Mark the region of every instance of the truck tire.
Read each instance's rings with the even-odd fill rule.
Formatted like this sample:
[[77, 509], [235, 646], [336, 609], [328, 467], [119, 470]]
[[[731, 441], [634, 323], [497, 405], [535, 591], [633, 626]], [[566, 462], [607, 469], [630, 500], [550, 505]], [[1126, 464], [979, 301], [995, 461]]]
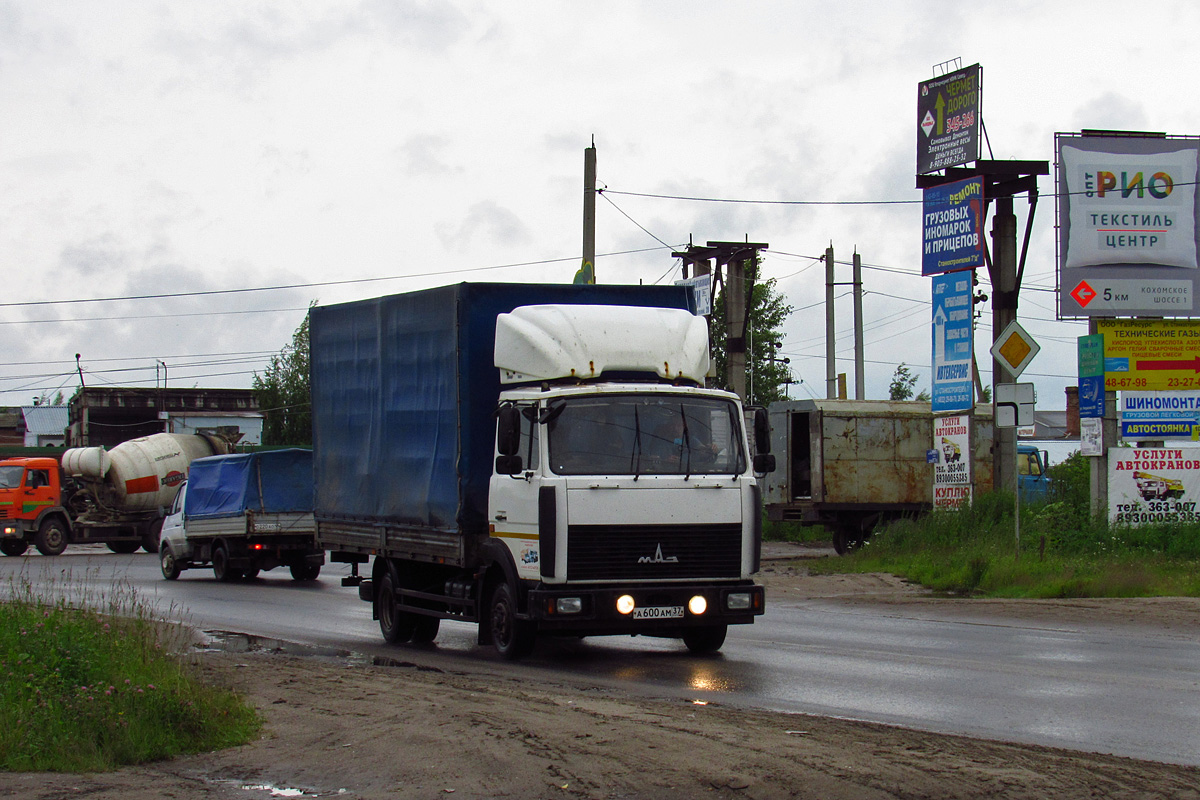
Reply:
[[0, 541], [0, 551], [5, 555], [14, 557], [23, 555], [29, 547], [28, 542], [22, 539], [5, 539]]
[[416, 643], [432, 643], [436, 638], [440, 628], [440, 618], [421, 615], [413, 615], [417, 616], [412, 637], [412, 641]]
[[518, 618], [518, 606], [514, 591], [506, 581], [497, 585], [492, 593], [489, 616], [493, 643], [498, 653], [506, 660], [518, 660], [532, 653], [536, 636], [536, 630], [532, 623]]
[[58, 556], [67, 548], [67, 537], [66, 530], [62, 522], [55, 517], [42, 522], [34, 542], [37, 549], [44, 556]]
[[686, 629], [681, 638], [690, 652], [698, 654], [707, 654], [717, 652], [723, 644], [727, 634], [728, 625], [721, 624], [710, 626]]
[[146, 530], [142, 535], [141, 546], [147, 553], [159, 553], [161, 532], [163, 524], [163, 519], [159, 518], [149, 523]]
[[171, 550], [169, 546], [164, 546], [159, 549], [160, 561], [160, 566], [164, 579], [169, 580], [176, 580], [180, 575], [182, 570], [177, 560]]
[[214, 546], [212, 557], [212, 564], [214, 576], [218, 582], [233, 582], [239, 580], [242, 575], [241, 571], [230, 566], [230, 559], [227, 547], [224, 543], [219, 543]]
[[140, 546], [140, 542], [126, 541], [119, 541], [115, 542], [108, 542], [106, 545], [110, 551], [119, 554], [131, 554], [137, 551]]
[[393, 569], [389, 567], [384, 572], [375, 591], [375, 610], [383, 637], [390, 644], [401, 644], [411, 640], [415, 631], [417, 620], [413, 614], [399, 610], [395, 600], [395, 593], [398, 583], [398, 579]]
[[319, 576], [321, 569], [321, 565], [297, 564], [290, 565], [291, 574], [294, 581], [311, 581], [316, 580]]

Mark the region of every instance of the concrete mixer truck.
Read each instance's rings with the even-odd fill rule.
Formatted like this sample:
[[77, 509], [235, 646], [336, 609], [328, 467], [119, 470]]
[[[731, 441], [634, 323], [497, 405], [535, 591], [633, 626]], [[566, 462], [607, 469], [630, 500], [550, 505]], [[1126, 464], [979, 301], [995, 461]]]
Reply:
[[161, 433], [124, 442], [110, 451], [100, 447], [73, 448], [63, 452], [61, 462], [52, 457], [0, 459], [0, 552], [10, 556], [23, 555], [31, 544], [44, 555], [60, 555], [69, 543], [103, 543], [116, 553], [132, 553], [140, 547], [156, 553], [165, 508], [170, 506], [194, 459], [229, 453], [229, 444], [220, 437]]

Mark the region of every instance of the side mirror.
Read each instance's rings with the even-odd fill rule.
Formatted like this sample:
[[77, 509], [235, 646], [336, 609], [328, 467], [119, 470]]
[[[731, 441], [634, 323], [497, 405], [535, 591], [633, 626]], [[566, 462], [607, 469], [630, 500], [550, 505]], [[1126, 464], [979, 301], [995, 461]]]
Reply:
[[760, 475], [776, 471], [776, 466], [775, 455], [768, 453], [757, 453], [753, 458], [753, 469], [755, 473]]
[[771, 450], [770, 441], [769, 416], [765, 408], [758, 407], [754, 409], [753, 423], [754, 427], [755, 445], [755, 450], [756, 454], [769, 454]]
[[514, 475], [520, 473], [523, 469], [523, 462], [521, 456], [517, 455], [501, 455], [496, 458], [495, 465], [495, 473], [498, 475]]
[[506, 403], [498, 408], [496, 413], [497, 421], [497, 450], [500, 456], [515, 456], [518, 452], [520, 443], [521, 421], [521, 415], [519, 410], [513, 403]]

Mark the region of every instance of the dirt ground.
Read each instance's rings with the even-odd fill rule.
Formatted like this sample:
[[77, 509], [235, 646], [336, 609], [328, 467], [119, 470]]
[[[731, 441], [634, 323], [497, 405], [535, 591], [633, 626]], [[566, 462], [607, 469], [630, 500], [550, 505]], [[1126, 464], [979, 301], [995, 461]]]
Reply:
[[[385, 798], [586, 798], [621, 800], [670, 800], [696, 797], [774, 799], [870, 800], [874, 798], [1162, 798], [1200, 800], [1200, 770], [1047, 748], [968, 739], [819, 717], [755, 711], [626, 696], [614, 691], [474, 676], [402, 663], [383, 667], [262, 652], [191, 655], [206, 678], [240, 690], [266, 720], [262, 738], [246, 746], [100, 774], [0, 774], [0, 797], [36, 800], [82, 796], [102, 799], [312, 797]], [[889, 576], [809, 576], [801, 561], [771, 560], [761, 577], [773, 599], [835, 598], [850, 604], [881, 603], [918, 607], [932, 603], [965, 615], [980, 614], [982, 601], [937, 600]], [[1200, 603], [1182, 598], [1147, 601], [1003, 602], [1003, 612], [1043, 620], [1153, 621], [1195, 635]], [[789, 556], [815, 553], [783, 550]]]

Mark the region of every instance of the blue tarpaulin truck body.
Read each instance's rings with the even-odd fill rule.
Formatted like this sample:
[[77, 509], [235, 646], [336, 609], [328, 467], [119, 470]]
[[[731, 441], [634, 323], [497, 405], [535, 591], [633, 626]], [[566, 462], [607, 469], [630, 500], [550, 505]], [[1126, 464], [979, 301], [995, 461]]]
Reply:
[[626, 305], [689, 309], [690, 295], [684, 287], [655, 286], [465, 283], [422, 291], [312, 309], [310, 327], [314, 443], [315, 507], [320, 540], [327, 550], [346, 546], [375, 550], [402, 539], [412, 553], [446, 559], [461, 566], [470, 560], [471, 537], [487, 536], [487, 493], [494, 459], [495, 411], [501, 387], [493, 353], [497, 315], [525, 305], [548, 304]]
[[184, 507], [185, 520], [209, 519], [244, 515], [248, 511], [260, 513], [313, 512], [312, 450], [291, 448], [279, 450], [196, 459], [192, 464], [188, 479], [189, 488]]

